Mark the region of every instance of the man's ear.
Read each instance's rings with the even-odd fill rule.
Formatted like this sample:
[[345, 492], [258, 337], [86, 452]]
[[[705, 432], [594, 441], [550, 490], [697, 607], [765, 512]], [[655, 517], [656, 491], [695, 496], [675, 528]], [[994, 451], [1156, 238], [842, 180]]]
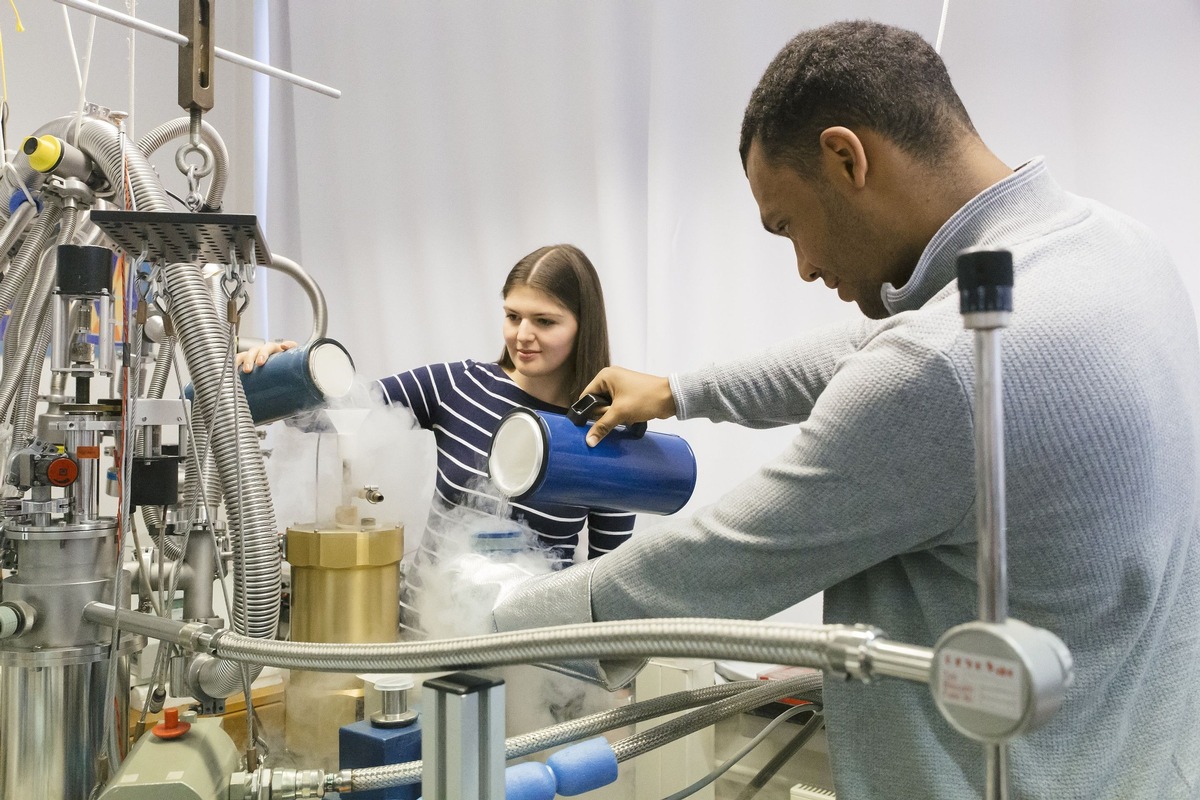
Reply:
[[860, 189], [865, 186], [868, 167], [866, 152], [862, 142], [856, 134], [846, 127], [836, 126], [825, 129], [820, 135], [820, 149], [822, 164], [829, 179], [848, 182], [851, 187]]

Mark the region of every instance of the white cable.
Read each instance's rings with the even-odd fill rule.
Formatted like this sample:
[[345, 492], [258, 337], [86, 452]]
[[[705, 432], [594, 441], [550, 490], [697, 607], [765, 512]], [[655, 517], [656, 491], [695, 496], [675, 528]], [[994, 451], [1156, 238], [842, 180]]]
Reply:
[[732, 757], [707, 775], [690, 785], [669, 796], [663, 800], [682, 800], [698, 791], [714, 781], [742, 759], [759, 744], [777, 727], [788, 719], [802, 712], [815, 710], [814, 706], [809, 704], [794, 707], [784, 712], [775, 718], [757, 735]]
[[943, 40], [948, 13], [948, 9], [950, 0], [944, 0], [941, 15], [938, 32], [935, 44], [935, 51], [940, 55], [941, 48]]
[[86, 100], [86, 89], [89, 76], [93, 50], [96, 21], [96, 17], [92, 15], [90, 19], [88, 40], [82, 72], [79, 83], [79, 97], [77, 107], [77, 116], [75, 134], [73, 144], [78, 145], [83, 119], [83, 111]]
[[[129, 136], [134, 136], [135, 86], [135, 40], [136, 30], [130, 27], [128, 42], [128, 105], [126, 122]], [[136, 12], [137, 0], [126, 0], [126, 9], [132, 17], [136, 18]]]
[[66, 5], [62, 9], [68, 42], [71, 53], [76, 75], [77, 85], [82, 85], [83, 80], [80, 68], [76, 46], [74, 41], [72, 29]]

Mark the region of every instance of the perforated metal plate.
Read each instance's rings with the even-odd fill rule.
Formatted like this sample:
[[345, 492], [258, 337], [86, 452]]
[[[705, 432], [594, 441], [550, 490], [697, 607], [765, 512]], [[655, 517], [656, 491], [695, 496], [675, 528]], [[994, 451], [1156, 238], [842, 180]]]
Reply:
[[145, 253], [147, 261], [166, 263], [194, 262], [222, 264], [231, 264], [231, 254], [235, 254], [239, 263], [270, 264], [269, 251], [254, 214], [236, 214], [94, 210], [89, 217], [110, 239], [135, 259]]

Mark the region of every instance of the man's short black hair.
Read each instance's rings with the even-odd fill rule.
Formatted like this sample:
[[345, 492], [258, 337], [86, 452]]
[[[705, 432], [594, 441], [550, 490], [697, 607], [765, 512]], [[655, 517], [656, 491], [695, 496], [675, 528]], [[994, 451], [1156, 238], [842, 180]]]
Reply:
[[917, 158], [931, 164], [947, 153], [958, 136], [975, 130], [943, 63], [936, 51], [917, 33], [869, 21], [846, 21], [804, 31], [792, 39], [770, 64], [748, 102], [742, 125], [740, 151], [744, 167], [752, 141], [757, 140], [768, 160], [787, 164], [806, 176], [815, 173], [820, 133], [828, 127], [868, 128], [882, 135]]

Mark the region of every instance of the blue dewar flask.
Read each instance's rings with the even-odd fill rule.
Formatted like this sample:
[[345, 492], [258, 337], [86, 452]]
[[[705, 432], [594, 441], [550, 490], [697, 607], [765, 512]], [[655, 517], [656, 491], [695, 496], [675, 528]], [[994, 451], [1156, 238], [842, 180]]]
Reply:
[[618, 427], [592, 448], [584, 440], [591, 423], [579, 426], [564, 415], [518, 407], [503, 417], [492, 440], [487, 461], [489, 477], [500, 492], [514, 500], [531, 499], [544, 502], [608, 510], [665, 515], [675, 513], [687, 503], [695, 487], [697, 469], [694, 454], [685, 440], [675, 435]]

